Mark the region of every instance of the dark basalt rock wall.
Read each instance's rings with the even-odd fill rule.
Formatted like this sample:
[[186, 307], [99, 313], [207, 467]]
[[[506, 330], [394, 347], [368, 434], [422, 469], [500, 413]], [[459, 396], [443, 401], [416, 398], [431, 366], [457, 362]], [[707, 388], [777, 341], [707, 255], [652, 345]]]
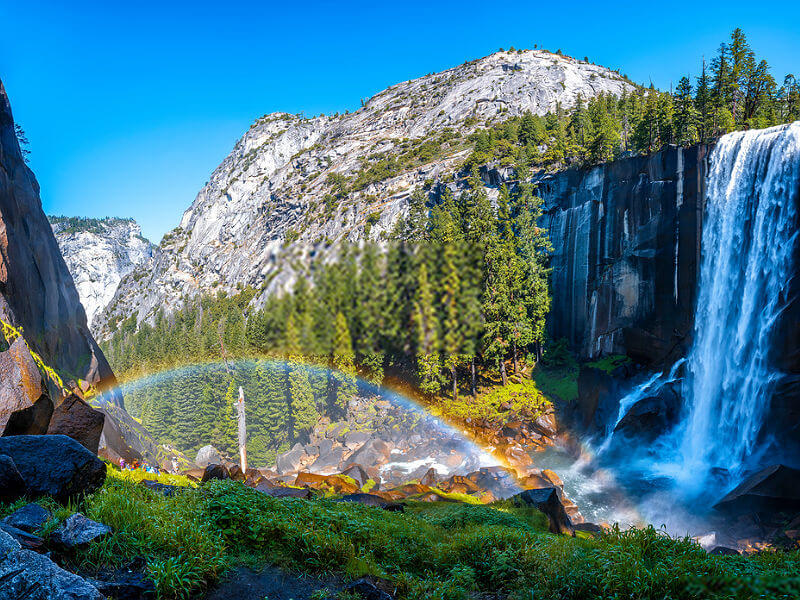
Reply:
[[86, 316], [71, 276], [62, 257], [52, 230], [42, 209], [37, 181], [23, 160], [15, 133], [10, 104], [4, 88], [0, 81], [0, 316], [14, 326], [23, 328], [25, 337], [32, 349], [41, 355], [45, 362], [60, 372], [105, 388], [113, 387], [116, 383], [111, 369], [88, 329]]
[[627, 158], [594, 167], [573, 169], [534, 178], [537, 194], [543, 198], [545, 206], [544, 226], [548, 228], [554, 249], [552, 261], [552, 306], [549, 324], [553, 338], [565, 337], [584, 359], [621, 352], [647, 365], [670, 362], [684, 355], [690, 344], [699, 270], [702, 212], [709, 145], [700, 145], [688, 148], [669, 148], [651, 155]]

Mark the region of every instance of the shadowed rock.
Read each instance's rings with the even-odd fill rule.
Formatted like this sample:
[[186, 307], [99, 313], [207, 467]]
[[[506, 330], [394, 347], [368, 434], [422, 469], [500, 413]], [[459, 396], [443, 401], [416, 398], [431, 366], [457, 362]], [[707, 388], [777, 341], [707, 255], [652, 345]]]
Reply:
[[73, 439], [63, 435], [47, 435], [43, 436], [16, 436], [0, 438], [0, 454], [8, 455], [13, 461], [33, 497], [50, 496], [63, 503], [95, 491], [102, 486], [106, 475], [106, 465], [91, 452]]
[[0, 455], [0, 502], [13, 502], [25, 495], [27, 491], [27, 486], [15, 463], [11, 457], [7, 455]]
[[42, 527], [51, 518], [51, 513], [39, 504], [33, 503], [29, 503], [8, 516], [4, 518], [2, 522], [26, 532], [31, 533]]
[[564, 507], [559, 498], [556, 487], [531, 490], [526, 490], [515, 496], [512, 499], [517, 506], [531, 506], [536, 508], [542, 512], [548, 517], [550, 525], [550, 531], [557, 534], [574, 535], [574, 531], [572, 523]]
[[97, 455], [105, 418], [104, 414], [94, 409], [76, 395], [72, 394], [63, 401], [54, 411], [47, 431], [48, 435], [65, 435], [77, 441], [91, 452]]
[[765, 512], [796, 511], [800, 510], [800, 470], [783, 465], [771, 465], [750, 476], [713, 506], [715, 509], [728, 513], [740, 514], [751, 512]]
[[223, 480], [231, 478], [229, 471], [225, 466], [218, 464], [208, 464], [203, 473], [201, 481], [203, 483], [213, 480]]
[[17, 410], [10, 414], [4, 430], [2, 436], [27, 435], [43, 435], [47, 432], [54, 410], [53, 404], [48, 395], [45, 393], [40, 396], [38, 400], [29, 407]]

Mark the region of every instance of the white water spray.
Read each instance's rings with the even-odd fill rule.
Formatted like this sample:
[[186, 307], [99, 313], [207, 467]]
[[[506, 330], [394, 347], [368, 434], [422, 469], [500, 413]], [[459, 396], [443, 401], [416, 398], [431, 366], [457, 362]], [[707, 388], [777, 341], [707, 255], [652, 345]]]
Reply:
[[702, 260], [695, 320], [694, 344], [688, 356], [683, 389], [687, 410], [678, 452], [683, 474], [701, 482], [713, 467], [725, 469], [733, 480], [739, 477], [755, 451], [764, 416], [769, 406], [772, 385], [777, 375], [770, 363], [770, 350], [775, 324], [785, 303], [790, 280], [793, 275], [792, 254], [797, 236], [795, 206], [800, 180], [800, 123], [754, 131], [732, 133], [721, 138], [711, 157], [702, 240]]

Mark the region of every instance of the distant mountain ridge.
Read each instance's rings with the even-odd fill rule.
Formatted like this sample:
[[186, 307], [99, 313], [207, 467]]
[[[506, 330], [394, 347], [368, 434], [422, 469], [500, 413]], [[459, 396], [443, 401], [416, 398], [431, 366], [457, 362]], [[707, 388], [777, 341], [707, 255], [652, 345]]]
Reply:
[[140, 227], [133, 219], [113, 217], [97, 218], [50, 216], [48, 218], [65, 261], [74, 281], [90, 327], [95, 317], [112, 299], [122, 278], [139, 266], [151, 262], [157, 247], [142, 236]]
[[616, 71], [543, 50], [502, 51], [442, 72], [394, 85], [367, 100], [357, 112], [309, 118], [277, 112], [258, 119], [219, 166], [183, 216], [179, 226], [164, 237], [151, 265], [124, 278], [113, 302], [97, 315], [94, 327], [100, 338], [108, 338], [117, 322], [135, 313], [138, 320], [151, 320], [159, 309], [170, 311], [181, 306], [184, 298], [207, 292], [232, 291], [248, 284], [259, 291], [253, 303], [261, 305], [268, 295], [287, 289], [312, 261], [334, 259], [343, 241], [357, 242], [368, 237], [378, 242], [405, 210], [412, 190], [428, 181], [441, 179], [458, 170], [471, 149], [466, 137], [476, 130], [527, 112], [542, 115], [601, 94], [621, 95], [636, 88]]

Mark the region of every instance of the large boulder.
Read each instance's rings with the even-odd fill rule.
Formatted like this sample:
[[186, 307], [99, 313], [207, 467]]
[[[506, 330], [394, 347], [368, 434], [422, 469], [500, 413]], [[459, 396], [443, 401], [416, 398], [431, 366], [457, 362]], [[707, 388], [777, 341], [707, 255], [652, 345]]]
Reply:
[[26, 408], [19, 409], [9, 415], [2, 436], [23, 435], [41, 435], [46, 434], [54, 411], [54, 406], [48, 394], [44, 392], [38, 399], [38, 400]]
[[211, 445], [206, 445], [199, 449], [194, 462], [199, 468], [204, 468], [210, 464], [222, 464], [222, 457], [220, 451]]
[[91, 452], [71, 438], [64, 435], [45, 435], [43, 436], [16, 436], [0, 438], [0, 455], [7, 455], [12, 459], [28, 488], [29, 494], [34, 497], [50, 496], [63, 503], [95, 491], [100, 488], [105, 480], [107, 466]]
[[646, 397], [634, 403], [614, 428], [614, 432], [630, 437], [637, 437], [647, 441], [652, 441], [673, 428], [677, 423], [680, 417], [681, 405], [681, 398], [674, 386], [670, 385], [665, 385], [658, 390], [655, 395]]
[[91, 452], [96, 455], [98, 451], [101, 436], [103, 429], [105, 417], [103, 413], [94, 409], [76, 395], [72, 394], [66, 398], [53, 412], [47, 431], [48, 435], [65, 435], [77, 441]]
[[795, 512], [800, 511], [800, 470], [783, 465], [771, 465], [751, 475], [714, 505], [715, 509], [728, 513], [741, 514], [753, 512]]
[[368, 441], [346, 461], [345, 467], [355, 463], [367, 466], [367, 467], [381, 465], [387, 463], [391, 455], [391, 447], [384, 441], [378, 438], [373, 438]]
[[564, 506], [561, 502], [556, 487], [546, 488], [523, 491], [512, 498], [513, 502], [519, 506], [530, 506], [536, 508], [548, 517], [550, 532], [559, 534], [574, 535], [574, 529], [571, 520], [566, 511]]
[[0, 453], [0, 502], [13, 502], [22, 497], [27, 493], [27, 486], [15, 463], [11, 457]]
[[19, 543], [5, 531], [0, 530], [0, 598], [14, 600], [104, 600], [102, 596], [95, 587], [82, 578], [62, 569], [46, 556], [30, 550], [22, 549]]
[[31, 407], [43, 392], [41, 375], [24, 339], [17, 337], [7, 350], [0, 353], [0, 431], [4, 430], [8, 420], [14, 412]]
[[201, 480], [202, 484], [212, 480], [222, 480], [231, 479], [231, 475], [229, 470], [224, 465], [212, 463], [206, 466]]
[[307, 456], [303, 447], [299, 444], [295, 444], [295, 446], [289, 451], [279, 455], [276, 460], [276, 468], [279, 474], [284, 474], [296, 471], [299, 469], [301, 462]]

